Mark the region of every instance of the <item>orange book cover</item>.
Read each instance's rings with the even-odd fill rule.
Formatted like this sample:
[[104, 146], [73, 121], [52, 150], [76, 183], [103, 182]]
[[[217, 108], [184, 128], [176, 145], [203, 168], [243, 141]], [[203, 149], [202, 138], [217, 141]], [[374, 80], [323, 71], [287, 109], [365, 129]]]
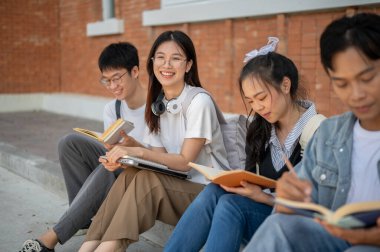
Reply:
[[258, 185], [264, 188], [276, 188], [276, 181], [272, 179], [262, 176], [258, 175], [254, 173], [243, 170], [232, 170], [228, 171], [220, 170], [194, 163], [190, 162], [188, 165], [198, 171], [215, 184], [219, 184], [231, 187], [236, 187], [240, 186], [240, 181], [244, 180], [250, 183]]

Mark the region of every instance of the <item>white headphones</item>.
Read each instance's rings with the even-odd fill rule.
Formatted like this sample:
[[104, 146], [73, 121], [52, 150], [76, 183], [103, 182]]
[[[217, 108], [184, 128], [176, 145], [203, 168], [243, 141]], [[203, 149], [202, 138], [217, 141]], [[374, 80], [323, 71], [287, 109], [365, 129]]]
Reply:
[[180, 112], [182, 109], [182, 104], [183, 103], [179, 102], [177, 98], [173, 98], [171, 99], [165, 104], [163, 100], [164, 99], [164, 95], [163, 91], [161, 91], [155, 102], [152, 103], [151, 108], [152, 112], [157, 116], [159, 116], [165, 112], [166, 111], [172, 114], [176, 114]]

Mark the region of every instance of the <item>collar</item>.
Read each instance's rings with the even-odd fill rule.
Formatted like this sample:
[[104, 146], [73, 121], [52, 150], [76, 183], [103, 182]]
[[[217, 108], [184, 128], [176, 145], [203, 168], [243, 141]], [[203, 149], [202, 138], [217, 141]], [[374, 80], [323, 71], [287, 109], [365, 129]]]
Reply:
[[[298, 140], [305, 126], [312, 116], [313, 116], [317, 113], [315, 105], [313, 102], [306, 100], [301, 100], [296, 102], [302, 107], [306, 109], [306, 110], [301, 116], [287, 136], [284, 143], [284, 148], [288, 151], [292, 149], [292, 148]], [[276, 134], [275, 127], [273, 124], [271, 130], [271, 135], [269, 140], [269, 144], [271, 144], [277, 147], [282, 148], [279, 140]]]
[[[176, 97], [171, 99], [172, 100], [176, 100], [180, 103], [182, 103], [183, 102], [190, 87], [189, 85], [185, 83], [185, 84], [180, 95]], [[169, 102], [168, 101], [165, 97], [164, 95], [163, 101], [165, 105]]]

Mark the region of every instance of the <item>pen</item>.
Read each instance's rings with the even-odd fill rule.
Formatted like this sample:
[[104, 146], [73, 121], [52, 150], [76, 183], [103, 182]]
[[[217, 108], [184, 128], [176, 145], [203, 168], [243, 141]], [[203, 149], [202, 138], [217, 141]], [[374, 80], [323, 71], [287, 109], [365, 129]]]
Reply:
[[289, 160], [284, 153], [283, 158], [284, 160], [286, 165], [290, 172], [294, 174], [295, 176], [296, 174], [295, 170], [293, 166]]

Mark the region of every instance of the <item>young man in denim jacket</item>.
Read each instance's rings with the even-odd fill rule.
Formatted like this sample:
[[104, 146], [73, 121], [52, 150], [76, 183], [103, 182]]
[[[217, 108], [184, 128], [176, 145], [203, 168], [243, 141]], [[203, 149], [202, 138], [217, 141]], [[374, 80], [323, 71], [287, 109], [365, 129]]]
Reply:
[[[284, 174], [277, 184], [277, 196], [293, 200], [307, 202], [313, 202], [334, 210], [346, 204], [363, 201], [380, 201], [380, 16], [373, 14], [359, 14], [352, 17], [344, 17], [332, 22], [322, 34], [320, 42], [322, 63], [331, 80], [332, 87], [340, 100], [349, 108], [350, 112], [328, 119], [323, 122], [306, 149], [302, 162], [296, 166], [297, 175], [291, 172]], [[277, 213], [267, 218], [246, 247], [245, 251], [348, 251], [380, 251], [380, 218], [376, 219], [378, 224], [371, 228], [345, 229], [330, 225], [324, 222], [297, 215], [287, 215], [291, 211], [284, 207], [276, 206]]]

